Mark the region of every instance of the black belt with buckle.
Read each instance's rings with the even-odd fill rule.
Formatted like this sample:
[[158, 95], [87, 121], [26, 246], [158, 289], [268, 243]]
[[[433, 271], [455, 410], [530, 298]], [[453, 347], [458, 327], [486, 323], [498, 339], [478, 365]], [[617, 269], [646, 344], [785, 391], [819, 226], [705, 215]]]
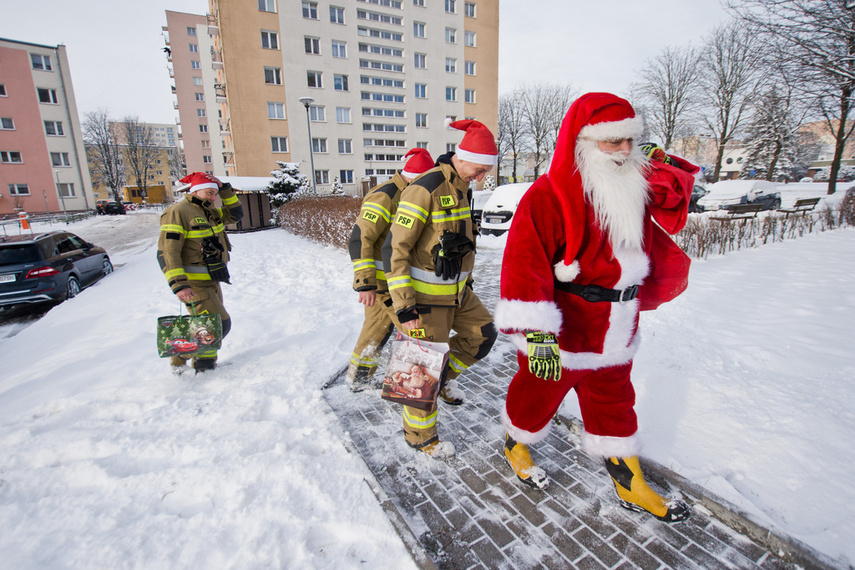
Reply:
[[560, 290], [579, 296], [589, 302], [615, 302], [624, 303], [636, 298], [638, 294], [639, 289], [638, 285], [633, 285], [622, 290], [611, 289], [595, 285], [585, 285], [555, 281], [555, 287]]

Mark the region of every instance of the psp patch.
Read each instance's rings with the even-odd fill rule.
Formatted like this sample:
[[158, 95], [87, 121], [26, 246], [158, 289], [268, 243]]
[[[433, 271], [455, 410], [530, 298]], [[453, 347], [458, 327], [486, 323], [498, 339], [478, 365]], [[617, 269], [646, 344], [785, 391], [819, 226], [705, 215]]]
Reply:
[[403, 213], [398, 213], [396, 219], [396, 224], [400, 225], [408, 229], [412, 229], [415, 221], [413, 217], [402, 214]]
[[196, 217], [194, 220], [194, 223], [200, 225], [204, 225], [208, 223], [208, 220], [204, 218], [200, 217]]
[[442, 195], [444, 196], [440, 196], [440, 204], [441, 208], [446, 209], [456, 206], [456, 200], [454, 196], [446, 195]]
[[366, 210], [363, 214], [362, 218], [372, 223], [376, 224], [379, 218], [379, 215], [373, 212], [369, 211]]
[[409, 337], [417, 339], [426, 339], [426, 333], [424, 328], [416, 328], [409, 331]]

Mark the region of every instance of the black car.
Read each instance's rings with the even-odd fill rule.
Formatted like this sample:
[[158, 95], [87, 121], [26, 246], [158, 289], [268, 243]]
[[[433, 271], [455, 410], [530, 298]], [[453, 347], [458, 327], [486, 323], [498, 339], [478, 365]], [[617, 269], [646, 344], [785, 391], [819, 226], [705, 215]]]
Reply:
[[692, 193], [690, 199], [688, 211], [698, 213], [704, 210], [698, 206], [698, 200], [702, 197], [707, 194], [707, 190], [702, 187], [696, 184], [693, 188]]
[[126, 209], [123, 203], [114, 201], [112, 201], [105, 204], [103, 208], [105, 214], [122, 215], [126, 214]]
[[83, 289], [114, 270], [106, 251], [69, 232], [55, 231], [50, 233], [10, 236], [0, 236], [0, 308], [8, 308], [14, 305], [47, 302], [59, 302], [75, 296]]

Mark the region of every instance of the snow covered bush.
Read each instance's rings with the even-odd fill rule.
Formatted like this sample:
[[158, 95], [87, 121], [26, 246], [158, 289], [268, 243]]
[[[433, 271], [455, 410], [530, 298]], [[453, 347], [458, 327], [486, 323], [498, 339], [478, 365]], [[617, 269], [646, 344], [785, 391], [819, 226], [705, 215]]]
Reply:
[[[841, 166], [837, 176], [838, 180], [850, 181], [855, 180], [855, 166]], [[830, 167], [823, 167], [813, 177], [815, 182], [825, 182], [829, 180], [830, 174]]]
[[485, 177], [483, 185], [482, 190], [487, 191], [493, 191], [496, 187], [494, 176], [489, 174]]
[[335, 177], [331, 186], [331, 194], [336, 195], [343, 195], [343, 186], [338, 177]]
[[270, 173], [276, 179], [268, 185], [267, 191], [270, 196], [271, 204], [275, 209], [292, 198], [294, 194], [306, 185], [307, 181], [307, 177], [299, 173], [299, 165], [295, 163], [289, 163], [277, 161], [279, 168]]
[[346, 249], [352, 229], [362, 204], [360, 198], [343, 195], [315, 196], [298, 194], [295, 199], [290, 200], [279, 208], [277, 216], [279, 225], [287, 231], [307, 238], [318, 243]]

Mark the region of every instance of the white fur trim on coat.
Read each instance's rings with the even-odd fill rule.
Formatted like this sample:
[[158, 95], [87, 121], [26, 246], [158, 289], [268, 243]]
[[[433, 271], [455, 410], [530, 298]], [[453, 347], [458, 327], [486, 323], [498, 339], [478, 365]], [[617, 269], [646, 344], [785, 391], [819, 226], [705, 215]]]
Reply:
[[580, 272], [580, 266], [578, 260], [574, 260], [570, 265], [566, 265], [563, 259], [554, 265], [554, 275], [559, 281], [568, 283], [573, 281]]
[[494, 322], [499, 329], [506, 330], [534, 330], [558, 334], [562, 325], [562, 314], [556, 303], [551, 301], [526, 302], [528, 301], [500, 299], [495, 307]]
[[517, 442], [527, 445], [537, 443], [545, 439], [548, 435], [550, 431], [552, 422], [547, 422], [546, 426], [537, 432], [531, 432], [519, 429], [513, 425], [510, 419], [505, 406], [501, 411], [501, 421], [506, 430], [508, 435]]
[[[632, 360], [640, 344], [640, 335], [635, 335], [630, 344], [624, 347], [609, 350], [608, 338], [604, 353], [584, 352], [570, 352], [560, 349], [561, 364], [563, 369], [570, 370], [594, 370], [626, 364]], [[524, 334], [518, 333], [509, 335], [510, 340], [520, 353], [527, 355], [527, 342]]]
[[642, 119], [638, 116], [618, 121], [603, 122], [592, 125], [587, 125], [580, 130], [579, 137], [601, 141], [625, 138], [637, 138], [641, 137], [644, 128]]
[[626, 437], [598, 436], [583, 430], [581, 437], [583, 449], [591, 456], [607, 458], [612, 457], [631, 457], [639, 454], [641, 447], [641, 443], [640, 438], [636, 434]]

